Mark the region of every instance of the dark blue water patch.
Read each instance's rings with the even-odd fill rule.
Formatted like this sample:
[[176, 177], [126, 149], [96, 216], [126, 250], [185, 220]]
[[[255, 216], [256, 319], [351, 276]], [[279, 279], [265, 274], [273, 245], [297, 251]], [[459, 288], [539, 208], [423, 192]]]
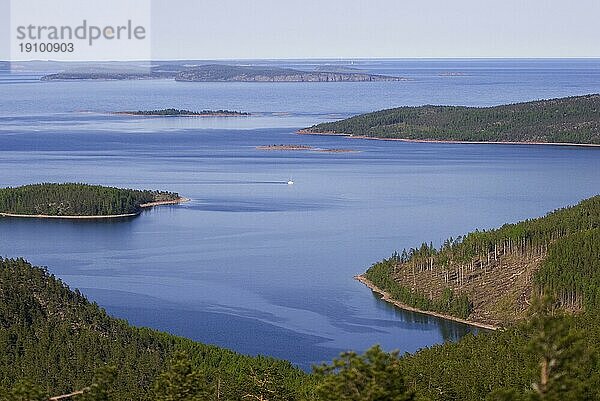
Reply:
[[[454, 322], [447, 324], [447, 320], [421, 313], [401, 309], [387, 302], [381, 301], [381, 296], [372, 291], [373, 298], [377, 301], [375, 305], [381, 307], [383, 311], [392, 314], [386, 318], [357, 316], [357, 309], [350, 306], [342, 300], [346, 297], [340, 296], [336, 297], [335, 291], [327, 291], [321, 294], [317, 291], [308, 289], [293, 290], [288, 288], [283, 294], [276, 291], [265, 291], [264, 296], [266, 296], [272, 304], [292, 308], [301, 308], [327, 317], [332, 325], [345, 332], [358, 333], [371, 333], [375, 336], [379, 333], [385, 333], [390, 329], [398, 329], [402, 331], [417, 331], [422, 332], [430, 330], [435, 331], [440, 330], [444, 341], [455, 341], [469, 333], [478, 333], [478, 329], [465, 324]], [[311, 302], [319, 298], [322, 302]], [[439, 329], [445, 325], [445, 329]]]
[[[400, 321], [415, 325], [413, 329], [423, 330], [425, 326], [440, 331], [442, 337], [445, 342], [450, 341], [456, 341], [469, 334], [476, 334], [480, 332], [487, 332], [488, 330], [453, 321], [422, 313], [402, 309], [386, 301], [383, 301], [381, 295], [371, 290], [374, 301], [375, 300], [374, 304], [376, 308], [383, 310], [387, 312], [392, 312], [395, 317]], [[381, 326], [382, 322], [372, 322]]]
[[[332, 199], [316, 199], [309, 201], [302, 200], [280, 199], [267, 198], [259, 199], [255, 198], [251, 199], [221, 198], [211, 198], [209, 199], [202, 199], [197, 201], [192, 205], [185, 205], [187, 209], [193, 210], [217, 212], [291, 212], [295, 211], [304, 212], [309, 212], [331, 208], [340, 207], [343, 200], [341, 199], [336, 200]], [[281, 185], [288, 185], [284, 183]]]
[[[31, 129], [24, 132], [16, 132], [11, 129], [0, 129], [0, 151], [57, 151], [61, 150], [70, 151], [92, 151], [129, 150], [147, 153], [149, 149], [160, 149], [166, 154], [182, 157], [196, 155], [204, 150], [206, 146], [220, 147], [224, 151], [242, 146], [248, 146], [250, 150], [256, 150], [250, 148], [256, 139], [280, 133], [283, 129], [266, 129], [241, 131], [221, 129], [178, 130], [177, 132], [146, 132], [142, 133], [99, 130], [67, 131], [56, 129], [37, 132]], [[255, 152], [259, 154], [265, 152]]]
[[215, 312], [227, 314], [229, 315], [240, 316], [247, 318], [257, 319], [262, 321], [266, 321], [270, 323], [285, 323], [286, 319], [275, 315], [271, 313], [264, 312], [249, 308], [235, 306], [220, 305], [212, 304], [207, 306], [207, 307]]
[[302, 334], [252, 319], [218, 313], [188, 311], [179, 309], [168, 309], [161, 307], [156, 309], [144, 308], [131, 308], [123, 306], [109, 306], [105, 309], [112, 315], [123, 318], [133, 325], [143, 327], [151, 327], [200, 342], [234, 349], [243, 354], [255, 356], [260, 355], [265, 355], [265, 347], [268, 343], [268, 356], [293, 361], [298, 366], [307, 371], [314, 365], [322, 362], [331, 360], [345, 350], [337, 348], [332, 348], [321, 345], [330, 339], [315, 336]]
[[107, 312], [126, 318], [132, 324], [138, 326], [150, 326], [177, 335], [192, 339], [203, 343], [232, 348], [243, 354], [256, 356], [265, 354], [265, 345], [268, 344], [268, 356], [291, 361], [303, 369], [309, 371], [313, 365], [336, 358], [344, 349], [320, 346], [329, 339], [309, 335], [305, 335], [254, 320], [242, 318], [235, 316], [216, 313], [161, 309], [145, 309], [121, 307], [108, 307]]
[[[174, 302], [167, 301], [156, 297], [126, 291], [114, 290], [108, 290], [82, 287], [78, 289], [83, 292], [87, 297], [93, 300], [101, 300], [104, 305], [111, 306], [125, 304], [130, 308], [150, 309], [165, 308], [172, 310], [190, 310], [188, 306]], [[231, 306], [208, 303], [200, 305], [195, 305], [208, 309], [212, 312], [226, 314], [264, 321], [271, 323], [284, 323], [285, 319], [270, 313], [240, 306]]]
[[[124, 319], [137, 327], [149, 327], [198, 341], [202, 343], [232, 348], [243, 354], [252, 355], [264, 355], [265, 345], [273, 346], [274, 352], [270, 351], [267, 355], [292, 361], [307, 372], [314, 365], [336, 357], [345, 350], [321, 345], [332, 339], [296, 332], [259, 320], [260, 315], [253, 315], [254, 311], [246, 310], [247, 316], [241, 316], [232, 314], [186, 310], [183, 306], [161, 300], [153, 297], [119, 291], [84, 288], [79, 289], [93, 300], [98, 300], [111, 316]], [[244, 308], [234, 312], [245, 313]]]

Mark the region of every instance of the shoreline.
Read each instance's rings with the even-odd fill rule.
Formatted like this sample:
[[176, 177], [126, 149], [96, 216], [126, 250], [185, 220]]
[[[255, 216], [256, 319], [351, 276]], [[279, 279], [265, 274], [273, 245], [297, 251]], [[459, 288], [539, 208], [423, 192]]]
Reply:
[[[113, 215], [101, 215], [85, 216], [67, 215], [63, 216], [45, 215], [37, 215], [17, 214], [0, 212], [0, 217], [30, 218], [49, 219], [81, 220], [118, 219], [139, 216], [142, 212]], [[178, 199], [167, 201], [159, 201], [138, 205], [142, 208], [148, 208], [156, 206], [177, 204], [190, 201], [190, 198], [180, 197]]]
[[479, 328], [490, 330], [498, 330], [500, 327], [484, 323], [472, 321], [437, 312], [424, 310], [419, 309], [405, 304], [392, 298], [387, 292], [381, 289], [365, 277], [362, 275], [357, 275], [353, 278], [366, 286], [371, 290], [381, 296], [383, 301], [387, 302], [401, 309], [408, 311], [432, 316], [460, 323]]
[[144, 208], [145, 208], [164, 205], [171, 205], [189, 202], [191, 199], [184, 197], [180, 197], [178, 198], [173, 200], [165, 201], [161, 201], [151, 202], [143, 204], [140, 204], [139, 207]]
[[333, 132], [312, 132], [305, 129], [297, 130], [295, 134], [304, 135], [339, 136], [354, 139], [380, 140], [383, 141], [395, 141], [413, 143], [429, 143], [452, 144], [484, 144], [507, 145], [540, 145], [563, 146], [586, 147], [591, 147], [593, 148], [600, 147], [600, 144], [571, 143], [559, 142], [529, 142], [507, 141], [466, 141], [444, 140], [415, 139], [395, 138], [389, 138], [371, 137], [363, 135], [357, 135]]
[[63, 216], [45, 215], [32, 215], [20, 214], [4, 213], [0, 213], [1, 218], [2, 217], [27, 218], [52, 219], [62, 219], [79, 220], [77, 219], [86, 220], [111, 219], [125, 218], [138, 216], [141, 213], [133, 213], [114, 215], [103, 215], [83, 216], [67, 215]]

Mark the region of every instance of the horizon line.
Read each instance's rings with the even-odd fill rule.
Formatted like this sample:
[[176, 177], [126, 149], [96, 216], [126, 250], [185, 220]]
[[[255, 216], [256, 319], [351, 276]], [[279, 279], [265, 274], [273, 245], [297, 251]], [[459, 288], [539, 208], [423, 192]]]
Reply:
[[600, 56], [586, 56], [584, 57], [317, 57], [295, 58], [288, 58], [284, 57], [280, 58], [208, 58], [204, 59], [200, 58], [196, 59], [192, 58], [164, 58], [148, 59], [126, 60], [62, 60], [42, 59], [20, 60], [0, 60], [3, 63], [45, 62], [64, 63], [80, 63], [84, 62], [89, 63], [95, 62], [99, 63], [110, 62], [114, 63], [121, 62], [127, 63], [138, 62], [158, 62], [177, 61], [181, 62], [186, 61], [278, 61], [336, 61], [369, 60], [467, 60], [600, 60]]

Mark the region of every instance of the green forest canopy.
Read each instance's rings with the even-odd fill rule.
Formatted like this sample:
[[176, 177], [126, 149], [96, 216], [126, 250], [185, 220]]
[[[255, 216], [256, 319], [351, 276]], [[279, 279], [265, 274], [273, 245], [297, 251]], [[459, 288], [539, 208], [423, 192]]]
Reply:
[[98, 216], [140, 213], [142, 204], [159, 201], [171, 201], [180, 198], [177, 193], [157, 191], [125, 189], [76, 183], [66, 183], [62, 184], [50, 183], [43, 183], [11, 188], [0, 188], [0, 213], [31, 215], [70, 216]]
[[[47, 395], [66, 394], [98, 382], [98, 372], [110, 367], [114, 377], [107, 388], [96, 397], [74, 396], [73, 400], [170, 400], [192, 401], [209, 400], [237, 401], [249, 399], [282, 400], [348, 400], [361, 401], [406, 400], [474, 401], [489, 400], [562, 400], [567, 401], [598, 400], [600, 361], [594, 357], [600, 345], [600, 316], [595, 309], [579, 315], [563, 316], [554, 312], [540, 316], [536, 308], [530, 321], [504, 330], [469, 335], [458, 342], [441, 344], [411, 355], [385, 354], [375, 347], [362, 356], [349, 352], [329, 365], [317, 368], [313, 374], [304, 373], [287, 362], [265, 357], [248, 357], [226, 350], [148, 329], [131, 327], [124, 321], [110, 317], [95, 304], [87, 301], [77, 290], [72, 291], [43, 268], [34, 267], [22, 259], [0, 259], [0, 400], [47, 400]], [[541, 398], [528, 398], [540, 376], [540, 362], [550, 360], [549, 381]], [[587, 252], [588, 242], [572, 242], [570, 253], [592, 255], [597, 249]], [[25, 397], [23, 393], [39, 395]]]
[[401, 107], [364, 114], [338, 121], [319, 124], [304, 130], [310, 133], [338, 133], [359, 136], [396, 139], [454, 141], [571, 143], [592, 144], [600, 144], [600, 94], [587, 95], [488, 107], [445, 106], [427, 105], [416, 107]]

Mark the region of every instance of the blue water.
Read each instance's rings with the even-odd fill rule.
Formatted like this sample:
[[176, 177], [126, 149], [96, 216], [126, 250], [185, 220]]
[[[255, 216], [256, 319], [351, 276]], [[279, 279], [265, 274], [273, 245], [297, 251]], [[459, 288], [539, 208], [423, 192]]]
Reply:
[[[383, 302], [351, 277], [396, 250], [430, 241], [439, 243], [449, 236], [538, 215], [598, 193], [600, 178], [600, 149], [553, 146], [425, 144], [295, 135], [295, 129], [361, 112], [402, 105], [432, 103], [487, 105], [542, 98], [600, 92], [600, 60], [384, 60], [361, 60], [352, 66], [370, 71], [406, 76], [410, 81], [366, 83], [180, 83], [168, 81], [94, 82], [35, 82], [37, 72], [0, 73], [0, 186], [47, 181], [75, 181], [117, 186], [177, 191], [193, 200], [187, 204], [155, 208], [132, 220], [104, 222], [45, 221], [0, 219], [0, 256], [24, 256], [79, 289], [114, 315], [141, 326], [148, 326], [249, 354], [265, 354], [287, 359], [305, 368], [348, 349], [364, 350], [377, 342], [389, 350], [411, 351], [447, 340], [456, 340], [473, 329], [466, 326], [396, 309]], [[106, 112], [168, 107], [199, 109], [223, 108], [254, 112], [250, 118], [142, 118], [110, 115]], [[357, 153], [279, 152], [256, 150], [255, 146], [284, 143], [309, 145], [321, 148], [352, 148]], [[310, 62], [286, 62], [294, 67], [310, 68]], [[448, 72], [462, 72], [461, 76], [443, 76]]]

